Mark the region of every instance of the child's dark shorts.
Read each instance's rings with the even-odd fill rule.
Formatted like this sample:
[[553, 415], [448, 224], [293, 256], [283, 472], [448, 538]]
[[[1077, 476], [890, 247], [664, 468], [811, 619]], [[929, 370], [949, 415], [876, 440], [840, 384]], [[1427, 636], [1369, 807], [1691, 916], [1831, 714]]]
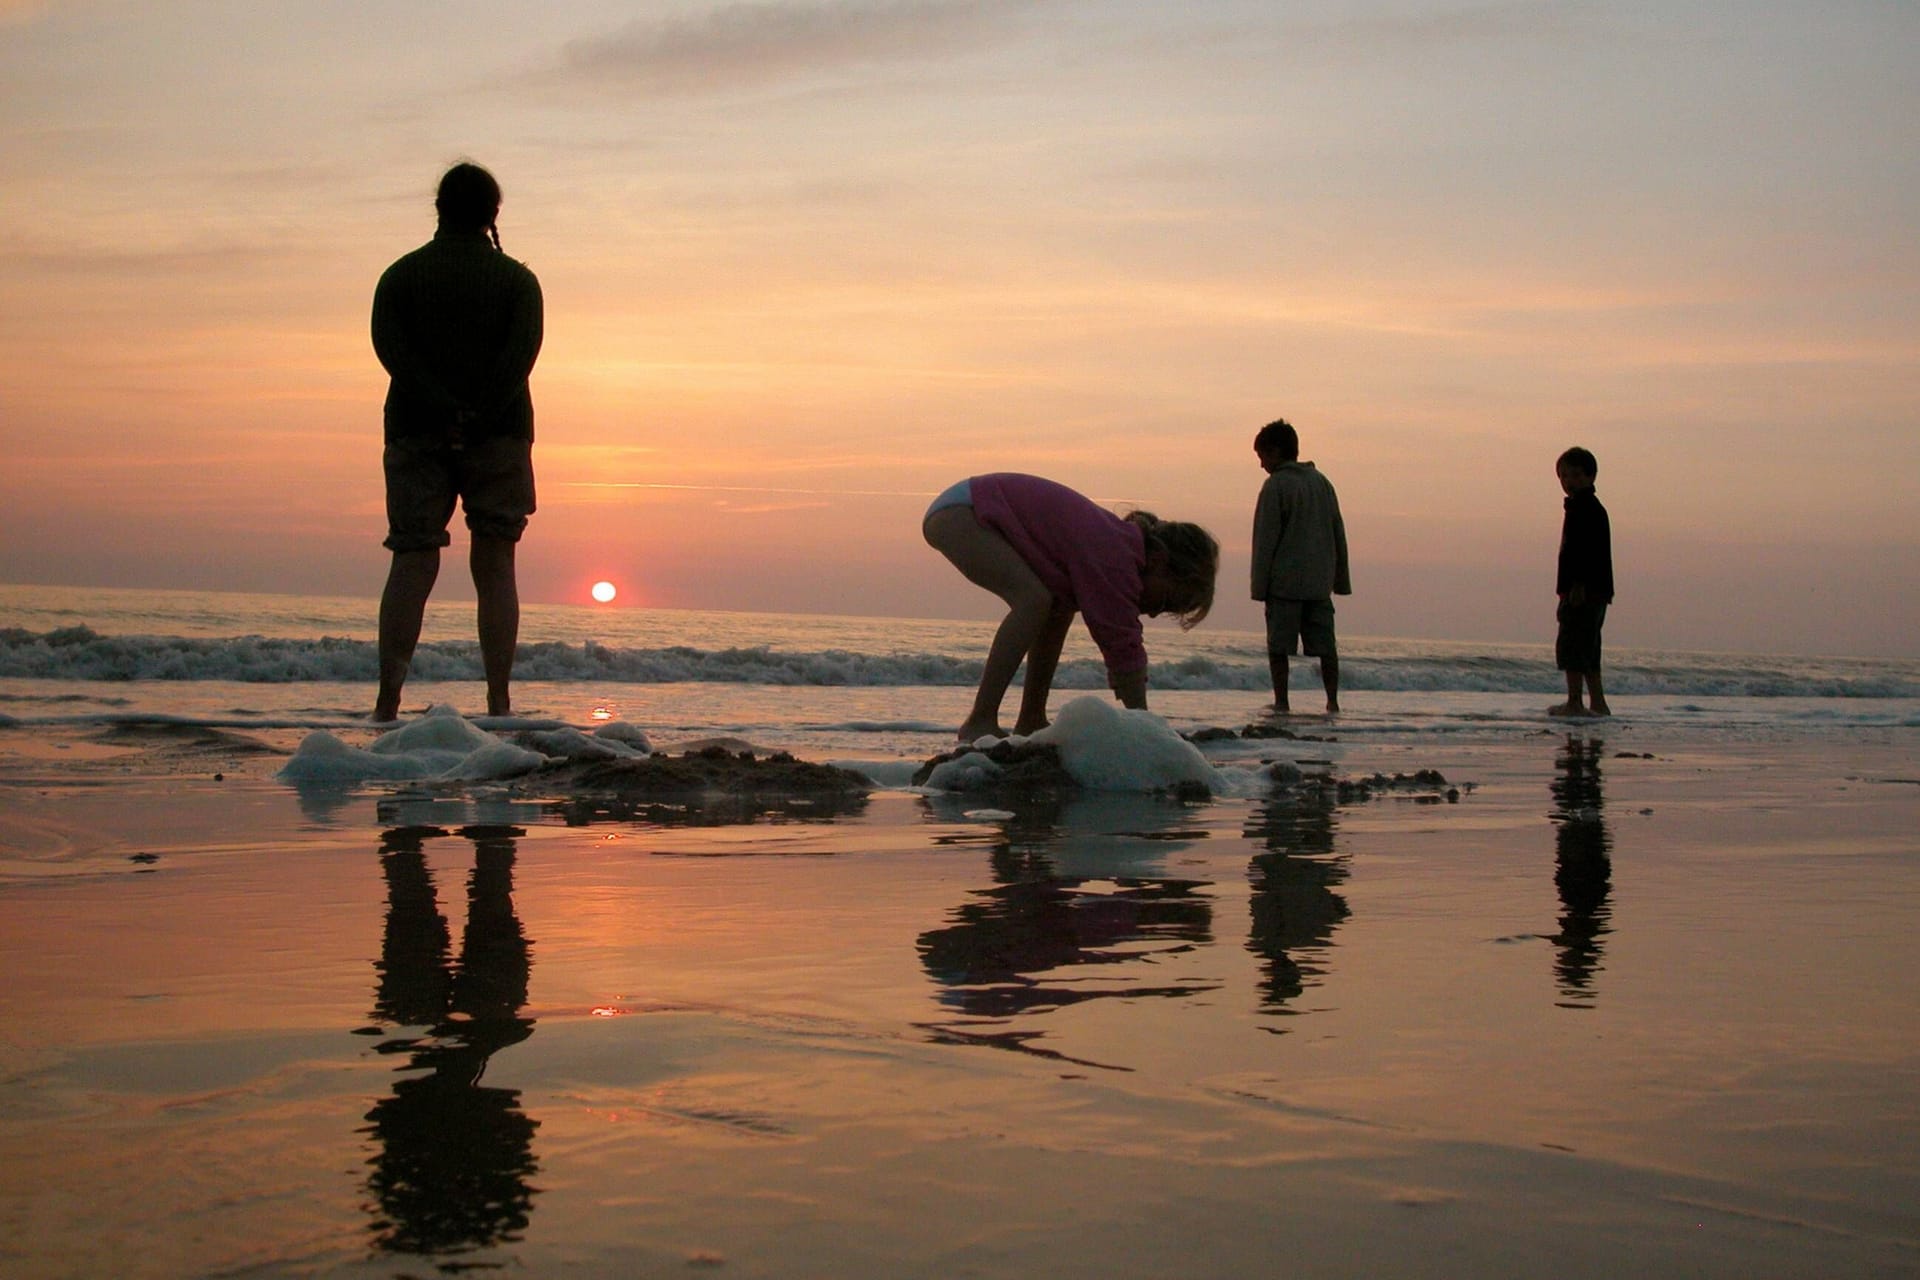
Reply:
[[1584, 673], [1601, 671], [1601, 635], [1607, 608], [1605, 603], [1573, 605], [1562, 599], [1557, 612], [1559, 625], [1555, 646], [1556, 665], [1559, 670]]
[[389, 531], [383, 545], [395, 552], [429, 551], [449, 545], [448, 527], [457, 499], [464, 508], [466, 525], [473, 534], [518, 542], [536, 505], [530, 440], [516, 437], [486, 437], [468, 442], [464, 449], [454, 450], [437, 439], [400, 437], [386, 443], [384, 461]]
[[1337, 657], [1334, 622], [1335, 610], [1331, 599], [1305, 600], [1269, 598], [1264, 602], [1269, 656], [1289, 656], [1298, 651], [1309, 657]]

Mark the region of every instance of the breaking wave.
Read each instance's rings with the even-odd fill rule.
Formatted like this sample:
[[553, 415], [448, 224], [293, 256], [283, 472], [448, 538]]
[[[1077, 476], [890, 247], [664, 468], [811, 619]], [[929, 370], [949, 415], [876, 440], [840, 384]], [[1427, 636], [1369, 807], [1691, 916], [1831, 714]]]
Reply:
[[[349, 638], [198, 637], [100, 634], [85, 625], [40, 632], [0, 629], [0, 677], [74, 681], [221, 681], [246, 683], [371, 682], [377, 673], [374, 643]], [[938, 652], [868, 653], [838, 648], [791, 650], [772, 647], [619, 647], [591, 641], [523, 643], [516, 662], [516, 679], [539, 681], [636, 684], [705, 683], [835, 687], [972, 686], [980, 677], [979, 658]], [[1607, 679], [1610, 693], [1715, 697], [1906, 698], [1920, 696], [1920, 664], [1861, 659], [1622, 651], [1611, 656]], [[1469, 645], [1397, 643], [1369, 656], [1364, 640], [1342, 651], [1342, 687], [1357, 690], [1456, 692], [1534, 692], [1557, 687], [1559, 678], [1546, 651], [1475, 653]], [[1154, 665], [1153, 684], [1161, 689], [1261, 691], [1269, 687], [1265, 660], [1239, 646], [1214, 656], [1190, 655]], [[437, 641], [419, 646], [411, 674], [422, 680], [477, 680], [482, 676], [478, 647], [472, 641]], [[1061, 689], [1104, 689], [1106, 674], [1097, 660], [1064, 661], [1054, 684]]]

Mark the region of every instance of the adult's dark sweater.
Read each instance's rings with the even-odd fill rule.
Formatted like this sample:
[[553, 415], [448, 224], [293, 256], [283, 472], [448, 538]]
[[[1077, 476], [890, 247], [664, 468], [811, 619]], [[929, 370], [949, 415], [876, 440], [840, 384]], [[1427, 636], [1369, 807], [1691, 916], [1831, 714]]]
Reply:
[[442, 230], [429, 243], [397, 260], [382, 275], [374, 295], [371, 326], [374, 349], [392, 379], [385, 404], [385, 438], [453, 436], [469, 439], [494, 436], [533, 437], [533, 411], [528, 382], [543, 340], [543, 301], [538, 281], [528, 268], [496, 249], [483, 231]]
[[1564, 598], [1576, 586], [1583, 587], [1586, 604], [1609, 604], [1613, 601], [1614, 583], [1611, 558], [1609, 517], [1592, 487], [1567, 495], [1564, 501], [1563, 529], [1558, 558], [1556, 593]]

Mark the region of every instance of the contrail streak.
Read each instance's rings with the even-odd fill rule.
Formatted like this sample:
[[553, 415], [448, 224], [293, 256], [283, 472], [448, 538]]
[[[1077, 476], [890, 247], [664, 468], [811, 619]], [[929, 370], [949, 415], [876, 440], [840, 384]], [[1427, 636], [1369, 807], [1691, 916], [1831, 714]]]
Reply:
[[582, 487], [616, 489], [637, 489], [716, 492], [762, 493], [826, 496], [933, 497], [936, 491], [856, 490], [785, 487], [696, 484], [680, 484], [656, 482], [618, 482], [573, 481], [561, 483], [563, 487]]
[[[930, 491], [818, 489], [814, 488], [646, 482], [563, 481], [557, 483], [558, 487], [768, 494], [815, 496], [841, 496], [931, 498], [943, 491]], [[1100, 497], [1089, 495], [1091, 501], [1105, 505], [1141, 506], [1139, 499], [1116, 497]]]

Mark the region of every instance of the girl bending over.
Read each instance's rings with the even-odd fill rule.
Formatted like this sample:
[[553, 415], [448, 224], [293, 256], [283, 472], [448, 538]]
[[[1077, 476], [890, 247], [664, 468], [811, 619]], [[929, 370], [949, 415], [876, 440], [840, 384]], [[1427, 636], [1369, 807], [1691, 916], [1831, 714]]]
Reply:
[[1010, 608], [996, 632], [970, 714], [957, 733], [961, 741], [1007, 734], [998, 724], [1001, 701], [1023, 659], [1027, 665], [1016, 733], [1026, 736], [1048, 725], [1047, 700], [1065, 637], [1077, 611], [1103, 655], [1114, 694], [1128, 708], [1146, 709], [1147, 660], [1139, 617], [1173, 614], [1185, 630], [1197, 625], [1211, 608], [1218, 565], [1218, 543], [1196, 524], [1164, 521], [1140, 510], [1119, 518], [1063, 484], [1028, 475], [1001, 473], [973, 477], [954, 485], [934, 500], [923, 520], [923, 537], [973, 583], [998, 595]]

